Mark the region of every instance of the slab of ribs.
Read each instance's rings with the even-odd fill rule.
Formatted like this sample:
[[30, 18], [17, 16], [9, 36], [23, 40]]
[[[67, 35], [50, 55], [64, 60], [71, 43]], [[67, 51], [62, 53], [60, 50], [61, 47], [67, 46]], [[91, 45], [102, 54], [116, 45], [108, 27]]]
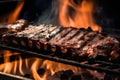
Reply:
[[[120, 59], [120, 51], [119, 42], [117, 39], [110, 35], [97, 32], [98, 31], [92, 31], [89, 27], [88, 29], [80, 28], [81, 29], [70, 27], [68, 28], [60, 26], [54, 26], [50, 24], [49, 25], [41, 24], [40, 26], [28, 24], [28, 22], [22, 19], [15, 22], [15, 23], [7, 26], [8, 29], [7, 31], [3, 31], [4, 33], [5, 34], [1, 33], [2, 35], [2, 40], [8, 44], [13, 44], [19, 46], [26, 47], [31, 49], [35, 49], [39, 51], [45, 51], [54, 54], [58, 56], [63, 56], [64, 58], [67, 56], [75, 58], [78, 57], [80, 58], [85, 57], [91, 59], [101, 58], [111, 60], [116, 60]], [[4, 28], [0, 28], [1, 30]], [[8, 27], [9, 26], [9, 29]]]

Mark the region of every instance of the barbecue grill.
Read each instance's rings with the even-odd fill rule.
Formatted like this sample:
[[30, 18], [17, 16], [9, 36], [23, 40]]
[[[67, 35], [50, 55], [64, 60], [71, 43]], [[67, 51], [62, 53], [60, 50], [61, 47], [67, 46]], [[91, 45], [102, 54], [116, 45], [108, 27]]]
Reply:
[[[9, 49], [9, 50], [21, 52], [20, 54], [16, 55], [14, 55], [10, 56], [12, 62], [13, 61], [16, 59], [13, 59], [19, 55], [22, 56], [23, 60], [24, 58], [28, 58], [32, 56], [36, 57], [50, 60], [59, 62], [72, 65], [79, 67], [86, 68], [94, 70], [97, 70], [101, 72], [105, 72], [110, 74], [119, 75], [120, 75], [120, 67], [119, 69], [120, 65], [120, 64], [116, 62], [116, 63], [109, 62], [105, 61], [93, 60], [82, 60], [78, 62], [79, 61], [77, 61], [66, 59], [61, 58], [53, 56], [45, 55], [44, 56], [45, 52], [41, 52], [43, 53], [41, 54], [37, 52], [34, 52], [34, 49], [33, 51], [26, 49], [18, 48], [12, 47], [14, 46], [9, 46], [2, 42], [0, 45], [1, 48], [5, 49]], [[95, 64], [99, 64], [100, 66], [99, 67], [93, 66]], [[81, 63], [84, 62], [86, 61], [86, 63], [84, 64]], [[2, 60], [3, 56], [1, 59], [1, 64], [2, 62]], [[115, 67], [115, 70], [114, 68], [112, 69], [110, 68]]]
[[[42, 51], [40, 52], [33, 49], [33, 50], [24, 47], [24, 48], [19, 46], [19, 48], [17, 45], [17, 47], [14, 45], [9, 45], [4, 42], [0, 40], [0, 49], [2, 50], [6, 49], [8, 50], [20, 52], [20, 53], [15, 55], [7, 56], [5, 57], [10, 57], [10, 62], [15, 61], [17, 58], [18, 60], [20, 59], [16, 57], [21, 56], [23, 60], [24, 59], [32, 57], [43, 58], [41, 59], [49, 60], [57, 62], [66, 64], [71, 65], [82, 68], [93, 70], [95, 70], [99, 72], [103, 72], [107, 74], [108, 78], [109, 77], [111, 76], [109, 75], [117, 77], [120, 75], [120, 61], [105, 61], [93, 59], [82, 59], [76, 60], [72, 59], [74, 60], [67, 58], [69, 59], [65, 59], [54, 55], [46, 55], [49, 53]], [[109, 34], [115, 37], [119, 40], [120, 40], [119, 31], [120, 33], [120, 31], [112, 28], [103, 28], [103, 33], [105, 34]], [[10, 79], [23, 80], [21, 79], [29, 80], [29, 78], [22, 77], [18, 76], [10, 75], [4, 73], [0, 73], [0, 76], [4, 78], [4, 77], [6, 78], [7, 76], [9, 80]], [[5, 58], [2, 53], [0, 56], [0, 64], [4, 63], [4, 58]], [[4, 3], [4, 1], [1, 1], [0, 3]], [[97, 64], [99, 66], [93, 66]], [[6, 0], [5, 2], [10, 2]], [[17, 0], [12, 0], [15, 1]], [[43, 54], [40, 54], [41, 53]]]
[[[84, 69], [88, 68], [86, 69], [97, 70], [99, 72], [104, 72], [110, 75], [112, 75], [116, 76], [120, 75], [120, 66], [119, 61], [105, 61], [94, 59], [85, 59], [81, 58], [81, 60], [79, 57], [79, 60], [75, 60], [73, 59], [72, 61], [71, 57], [69, 60], [69, 58], [65, 59], [61, 57], [53, 55], [46, 55], [49, 54], [43, 51], [39, 52], [41, 51], [36, 51], [36, 49], [32, 49], [32, 50], [26, 47], [22, 48], [24, 47], [19, 46], [19, 47], [15, 45], [11, 45], [4, 43], [6, 42], [0, 41], [0, 48], [2, 49], [6, 49], [8, 50], [20, 52], [19, 54], [15, 55], [8, 56], [4, 57], [1, 55], [0, 61], [1, 61], [0, 63], [4, 63], [4, 58], [9, 57], [10, 57], [10, 60], [11, 62], [17, 59], [19, 60], [19, 57], [17, 56], [21, 56], [22, 58], [23, 59], [32, 57], [36, 57], [49, 60], [58, 62], [70, 65], [72, 65], [77, 67], [86, 68]], [[110, 34], [116, 36], [116, 37], [119, 35], [115, 34]], [[99, 66], [93, 66], [97, 64]], [[120, 39], [118, 38], [117, 38], [118, 40]], [[106, 30], [108, 29], [104, 29]], [[106, 32], [108, 31], [104, 31]], [[40, 54], [41, 53], [43, 54]]]

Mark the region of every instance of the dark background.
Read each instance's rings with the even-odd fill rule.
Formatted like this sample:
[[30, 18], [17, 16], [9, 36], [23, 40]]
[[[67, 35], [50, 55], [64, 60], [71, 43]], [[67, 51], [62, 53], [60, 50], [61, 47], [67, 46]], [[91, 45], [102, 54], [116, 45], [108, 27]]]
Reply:
[[[120, 29], [120, 14], [119, 9], [120, 11], [120, 6], [119, 1], [115, 0], [96, 0], [96, 4], [98, 5], [100, 10], [99, 11], [99, 12], [95, 14], [95, 18], [98, 24], [102, 26], [103, 27], [111, 27], [116, 29]], [[49, 7], [50, 7], [52, 0], [25, 0], [25, 4], [22, 10], [19, 18], [27, 19], [29, 22], [36, 21], [44, 10], [45, 10]], [[14, 2], [0, 2], [0, 16], [3, 16], [4, 14], [9, 12], [14, 9], [17, 3], [17, 1], [12, 1]]]

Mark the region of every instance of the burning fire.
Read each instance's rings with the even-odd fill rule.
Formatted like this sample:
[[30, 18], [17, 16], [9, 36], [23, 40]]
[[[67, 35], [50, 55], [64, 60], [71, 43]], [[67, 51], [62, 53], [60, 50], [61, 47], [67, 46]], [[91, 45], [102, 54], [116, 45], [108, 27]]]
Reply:
[[[71, 27], [82, 28], [86, 28], [91, 27], [92, 29], [92, 30], [101, 32], [102, 30], [100, 26], [96, 24], [96, 23], [93, 16], [95, 15], [93, 14], [97, 11], [97, 7], [94, 0], [53, 0], [53, 9], [51, 10], [51, 14], [49, 14], [50, 19], [47, 19], [49, 18], [45, 19], [46, 18], [46, 17], [43, 17], [43, 18], [40, 22], [50, 23], [54, 24], [55, 23], [59, 24], [65, 27]], [[24, 5], [24, 0], [20, 0], [17, 5], [15, 9], [11, 12], [8, 18], [8, 23], [12, 23], [16, 21], [19, 17], [19, 15]], [[46, 15], [46, 13], [45, 13], [42, 15]], [[58, 23], [57, 21], [58, 19]], [[46, 19], [44, 20], [46, 21], [43, 20]]]
[[63, 0], [65, 1], [61, 0], [58, 0], [59, 6], [59, 20], [60, 24], [67, 27], [68, 26], [70, 26], [80, 28], [84, 28], [82, 27], [86, 28], [90, 27], [94, 30], [97, 31], [101, 31], [101, 27], [95, 23], [93, 16], [94, 10], [95, 12], [95, 6], [96, 8], [94, 1], [95, 0], [75, 0], [77, 1], [73, 0]]
[[0, 23], [3, 23], [1, 24], [6, 23], [4, 24], [9, 23], [7, 24], [13, 23], [18, 19], [21, 11], [24, 5], [24, 1], [26, 0], [18, 0], [18, 2], [14, 10], [10, 11], [9, 13], [5, 13], [1, 18], [3, 19], [1, 21], [0, 19]]
[[[23, 65], [22, 61], [23, 62], [21, 57], [19, 55], [19, 60], [18, 61], [16, 60], [13, 62], [10, 61], [10, 56], [19, 54], [15, 52], [14, 53], [10, 52], [12, 51], [4, 50], [4, 57], [3, 55], [4, 59], [4, 64], [1, 64], [0, 67], [0, 71], [4, 72], [5, 73], [10, 73], [14, 74], [18, 73], [17, 70], [19, 70], [19, 74], [24, 75], [24, 73], [22, 69], [22, 63]], [[18, 65], [19, 63], [19, 67]]]
[[8, 23], [12, 23], [16, 21], [17, 20], [22, 9], [24, 5], [24, 0], [19, 0], [17, 5], [14, 11], [12, 12], [11, 13], [8, 18]]
[[[54, 73], [63, 70], [69, 70], [69, 69], [73, 71], [73, 72], [77, 74], [81, 74], [81, 69], [77, 67], [74, 67], [70, 65], [61, 64], [61, 63], [52, 62], [47, 60], [43, 60], [38, 58], [29, 58], [22, 60], [22, 59], [20, 56], [18, 62], [17, 60], [12, 62], [10, 62], [10, 60], [9, 56], [17, 54], [20, 54], [18, 53], [13, 53], [9, 51], [5, 51], [4, 54], [4, 64], [0, 64], [0, 71], [7, 73], [9, 73], [21, 75], [23, 76], [28, 73], [32, 73], [31, 74], [35, 80], [47, 80], [47, 77], [56, 74]], [[73, 26], [71, 27], [82, 28], [88, 28], [90, 26], [93, 30], [101, 32], [101, 27], [95, 23], [93, 16], [94, 10], [95, 5], [94, 0], [80, 0], [77, 2], [74, 1], [76, 0], [58, 0], [59, 5], [58, 6], [58, 15], [59, 23], [63, 26], [68, 27]], [[22, 0], [22, 1], [20, 0], [15, 10], [11, 13], [9, 17], [8, 22], [9, 23], [15, 22], [18, 18], [21, 10], [24, 4], [24, 1]], [[45, 72], [43, 76], [40, 76], [37, 71], [37, 70], [41, 68], [45, 68], [46, 71]], [[93, 73], [94, 75], [94, 70]]]
[[[16, 52], [10, 52], [12, 51], [5, 50], [4, 53], [4, 63], [2, 64], [0, 64], [0, 72], [2, 72], [16, 75], [25, 76], [25, 74], [30, 74], [34, 80], [50, 80], [48, 79], [51, 75], [52, 77], [56, 72], [60, 71], [71, 70], [76, 74], [81, 74], [84, 69], [78, 68], [80, 67], [75, 67], [73, 66], [60, 63], [54, 62], [48, 60], [44, 60], [39, 58], [34, 57], [30, 58], [22, 59], [22, 57], [20, 56], [17, 57], [20, 58], [16, 60], [11, 62], [10, 60], [10, 56], [20, 54]], [[103, 78], [103, 74], [100, 74], [96, 71], [87, 70], [92, 74], [96, 74], [97, 77], [99, 77]], [[39, 69], [45, 69], [44, 73], [40, 74]]]
[[[35, 80], [46, 80], [47, 77], [54, 74], [56, 72], [62, 70], [66, 70], [70, 69], [76, 72], [77, 72], [77, 67], [74, 67], [69, 65], [65, 65], [60, 63], [54, 62], [47, 60], [43, 60], [39, 58], [34, 58], [34, 57], [32, 58], [22, 59], [20, 56], [18, 57], [19, 59], [12, 62], [10, 60], [10, 56], [19, 54], [20, 53], [13, 52], [6, 50], [4, 50], [4, 63], [2, 64], [0, 64], [0, 71], [6, 73], [14, 74], [16, 75], [20, 75], [24, 76], [26, 74], [31, 73], [31, 74]], [[39, 69], [42, 68], [46, 69], [46, 71], [44, 75], [42, 76], [41, 77], [38, 73], [38, 69]]]

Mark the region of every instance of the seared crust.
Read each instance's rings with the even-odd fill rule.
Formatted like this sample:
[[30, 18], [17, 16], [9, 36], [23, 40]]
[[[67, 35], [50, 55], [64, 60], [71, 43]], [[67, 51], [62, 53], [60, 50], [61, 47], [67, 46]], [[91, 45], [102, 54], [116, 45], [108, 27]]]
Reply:
[[70, 28], [66, 28], [50, 25], [43, 25], [37, 26], [29, 25], [28, 27], [21, 31], [13, 33], [6, 34], [2, 36], [3, 41], [7, 42], [8, 43], [22, 46], [30, 48], [34, 48], [38, 50], [41, 50], [54, 53], [54, 55], [70, 57], [78, 56], [79, 57], [85, 57], [91, 59], [95, 59], [99, 57], [107, 58], [109, 60], [114, 60], [119, 59], [120, 55], [119, 50], [120, 52], [119, 45], [119, 41], [115, 38], [112, 36], [108, 35], [104, 35], [98, 32], [89, 30], [90, 29], [82, 29]]

